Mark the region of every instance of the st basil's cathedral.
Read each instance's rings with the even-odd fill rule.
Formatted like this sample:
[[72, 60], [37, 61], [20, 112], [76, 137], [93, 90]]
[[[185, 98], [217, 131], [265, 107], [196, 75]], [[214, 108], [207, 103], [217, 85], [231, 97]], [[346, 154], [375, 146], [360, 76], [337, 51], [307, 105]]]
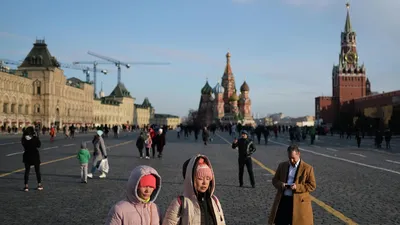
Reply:
[[201, 90], [201, 95], [197, 118], [201, 125], [209, 125], [213, 123], [220, 123], [224, 124], [235, 123], [240, 123], [244, 125], [252, 125], [255, 123], [251, 112], [251, 101], [249, 94], [250, 89], [248, 84], [244, 81], [240, 88], [240, 94], [238, 95], [235, 83], [234, 75], [232, 71], [230, 61], [231, 55], [228, 51], [226, 55], [226, 64], [224, 73], [222, 77], [222, 83], [218, 82], [213, 89], [207, 80], [205, 85]]

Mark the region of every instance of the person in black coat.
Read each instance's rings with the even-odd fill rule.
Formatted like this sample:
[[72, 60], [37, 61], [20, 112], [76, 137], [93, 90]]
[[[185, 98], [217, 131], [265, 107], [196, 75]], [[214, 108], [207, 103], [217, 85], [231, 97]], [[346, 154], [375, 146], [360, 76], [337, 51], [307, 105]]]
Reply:
[[238, 148], [238, 152], [239, 152], [238, 156], [239, 170], [239, 179], [240, 187], [244, 186], [243, 185], [243, 180], [244, 166], [246, 166], [249, 174], [251, 184], [254, 189], [255, 187], [255, 182], [253, 170], [252, 160], [251, 156], [256, 150], [256, 149], [252, 140], [248, 138], [248, 133], [246, 130], [242, 130], [241, 133], [241, 137], [239, 140], [235, 138], [233, 143], [232, 144], [232, 148], [234, 149]]
[[[162, 153], [165, 145], [166, 143], [165, 133], [163, 133], [163, 129], [159, 129], [158, 134], [155, 136], [154, 141], [157, 148], [158, 156], [160, 158], [162, 157]], [[153, 151], [153, 159], [155, 153]]]
[[25, 168], [24, 181], [25, 182], [24, 191], [29, 191], [28, 185], [30, 169], [33, 164], [35, 171], [38, 185], [37, 190], [43, 190], [43, 187], [41, 183], [41, 179], [40, 166], [41, 162], [40, 158], [39, 149], [37, 149], [41, 147], [41, 142], [38, 137], [37, 137], [33, 128], [34, 127], [30, 127], [26, 128], [21, 139], [21, 143], [24, 149], [23, 158], [23, 163], [25, 164]]
[[[140, 158], [143, 158], [143, 150], [145, 146], [145, 139], [144, 134], [145, 133], [141, 132], [137, 139], [136, 143], [136, 147], [138, 148], [140, 154]], [[145, 155], [148, 156], [150, 155]]]
[[206, 144], [207, 146], [207, 143], [210, 137], [210, 134], [207, 128], [208, 127], [204, 127], [202, 133], [202, 138], [205, 146]]

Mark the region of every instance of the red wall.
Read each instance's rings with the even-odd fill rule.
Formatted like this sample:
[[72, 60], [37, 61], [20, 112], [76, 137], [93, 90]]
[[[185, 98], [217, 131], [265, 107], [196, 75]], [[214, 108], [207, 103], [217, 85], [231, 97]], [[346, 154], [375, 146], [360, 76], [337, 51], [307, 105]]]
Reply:
[[332, 124], [334, 121], [335, 109], [335, 105], [336, 105], [334, 100], [332, 97], [320, 96], [315, 98], [315, 118], [323, 119], [324, 124], [325, 123]]

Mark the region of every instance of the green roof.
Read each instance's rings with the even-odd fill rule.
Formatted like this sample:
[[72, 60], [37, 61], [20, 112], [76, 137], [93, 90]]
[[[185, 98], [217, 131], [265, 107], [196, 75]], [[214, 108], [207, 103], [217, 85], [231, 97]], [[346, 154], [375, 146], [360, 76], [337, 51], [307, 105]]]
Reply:
[[148, 98], [146, 97], [143, 102], [142, 105], [142, 106], [147, 107], [153, 108], [152, 107], [151, 103], [150, 103]]
[[168, 114], [154, 114], [154, 117], [157, 118], [181, 118], [179, 116]]
[[59, 67], [60, 65], [56, 58], [51, 55], [44, 40], [36, 40], [36, 42], [31, 50], [23, 62], [19, 67], [19, 68], [30, 67]]
[[127, 97], [132, 98], [129, 91], [128, 91], [123, 83], [119, 83], [114, 89], [111, 93], [110, 96], [113, 97]]

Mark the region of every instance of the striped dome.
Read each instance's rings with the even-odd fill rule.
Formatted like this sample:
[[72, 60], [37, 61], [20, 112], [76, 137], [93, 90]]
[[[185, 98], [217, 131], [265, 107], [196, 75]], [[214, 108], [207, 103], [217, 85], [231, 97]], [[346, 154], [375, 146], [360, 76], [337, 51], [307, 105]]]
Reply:
[[219, 94], [224, 93], [224, 87], [221, 86], [219, 82], [218, 82], [214, 88], [213, 90], [215, 94]]
[[207, 81], [203, 88], [201, 90], [201, 94], [208, 94], [212, 93], [212, 88], [209, 84], [208, 81]]

